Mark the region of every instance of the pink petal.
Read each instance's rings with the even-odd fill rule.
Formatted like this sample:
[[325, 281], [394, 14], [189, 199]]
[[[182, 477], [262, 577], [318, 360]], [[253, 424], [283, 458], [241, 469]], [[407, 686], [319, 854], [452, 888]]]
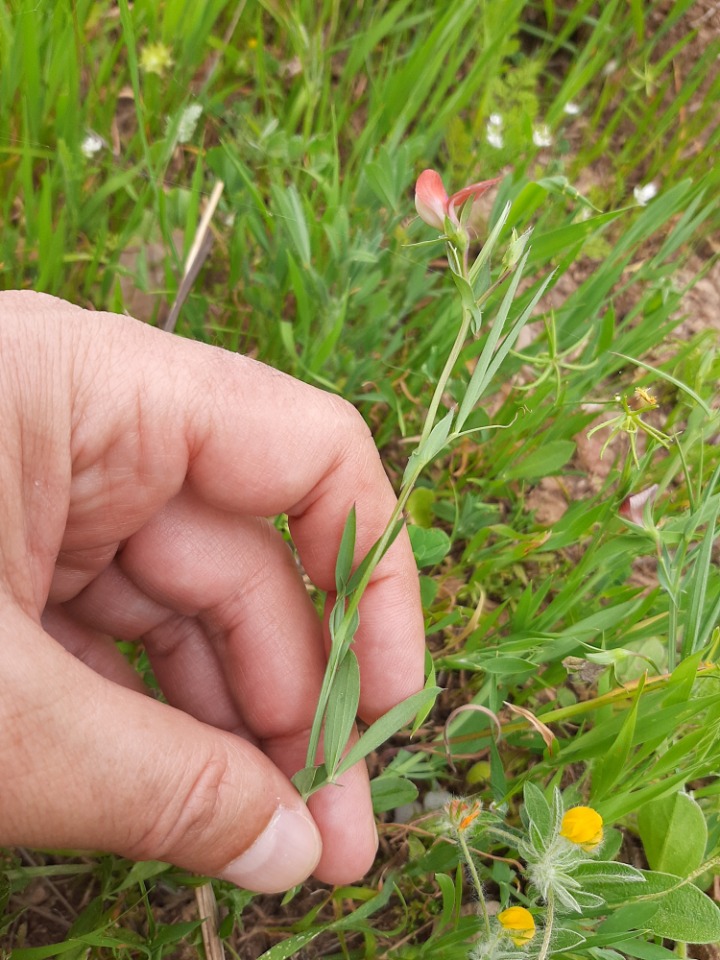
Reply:
[[442, 182], [440, 175], [432, 169], [426, 169], [420, 175], [416, 183], [415, 194], [415, 203], [418, 214], [425, 223], [440, 230], [444, 229], [445, 217], [447, 213], [448, 196]]
[[658, 489], [658, 485], [654, 484], [649, 487], [625, 498], [618, 511], [621, 516], [633, 523], [642, 526], [644, 525], [643, 518], [644, 507], [647, 502], [655, 497]]
[[453, 222], [457, 224], [459, 221], [455, 210], [471, 197], [475, 199], [483, 194], [502, 180], [502, 176], [493, 179], [473, 184], [463, 188], [455, 193], [449, 198], [448, 205], [448, 215]]

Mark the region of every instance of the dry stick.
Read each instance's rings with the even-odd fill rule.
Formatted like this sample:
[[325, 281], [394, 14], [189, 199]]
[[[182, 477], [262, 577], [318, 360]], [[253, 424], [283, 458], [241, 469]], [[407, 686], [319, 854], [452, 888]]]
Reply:
[[196, 278], [212, 247], [213, 237], [210, 231], [210, 224], [224, 188], [224, 183], [218, 180], [215, 184], [197, 229], [195, 237], [185, 262], [183, 276], [172, 307], [168, 316], [161, 327], [168, 332], [174, 331], [179, 314]]
[[[212, 247], [213, 237], [210, 231], [210, 224], [224, 188], [224, 183], [218, 180], [215, 184], [197, 229], [195, 237], [185, 262], [183, 277], [170, 312], [161, 328], [169, 332], [174, 330], [179, 314], [197, 276]], [[208, 882], [195, 889], [195, 895], [199, 916], [204, 919], [201, 929], [206, 960], [225, 960], [225, 952], [217, 932], [219, 923], [218, 908], [212, 884]]]
[[195, 897], [199, 916], [203, 921], [201, 928], [202, 937], [205, 956], [205, 960], [226, 960], [226, 955], [221, 941], [218, 934], [219, 920], [219, 913], [212, 883], [208, 882], [196, 888]]
[[[76, 918], [78, 914], [77, 910], [64, 895], [61, 891], [58, 886], [48, 875], [42, 878], [43, 883], [52, 890], [53, 894], [63, 905], [68, 911], [70, 915]], [[26, 847], [18, 848], [21, 858], [27, 862], [32, 867], [40, 870], [41, 866], [33, 857]]]

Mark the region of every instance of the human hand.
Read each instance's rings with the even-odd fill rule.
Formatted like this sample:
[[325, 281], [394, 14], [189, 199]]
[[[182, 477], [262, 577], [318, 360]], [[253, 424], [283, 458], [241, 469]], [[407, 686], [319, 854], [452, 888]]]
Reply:
[[[313, 873], [324, 882], [345, 883], [362, 875], [372, 863], [377, 842], [364, 763], [309, 799], [309, 812], [287, 778], [302, 766], [324, 668], [326, 639], [290, 551], [267, 518], [285, 511], [305, 570], [316, 586], [332, 593], [336, 553], [348, 511], [357, 504], [357, 562], [381, 534], [395, 501], [368, 430], [351, 405], [252, 360], [166, 334], [125, 317], [92, 313], [43, 294], [0, 292], [0, 731], [0, 844], [109, 850], [134, 859], [160, 859], [265, 892], [283, 891]], [[356, 647], [362, 679], [360, 715], [370, 721], [423, 685], [423, 628], [414, 560], [404, 531], [380, 564], [363, 600]], [[169, 706], [150, 697], [111, 639], [142, 640]]]

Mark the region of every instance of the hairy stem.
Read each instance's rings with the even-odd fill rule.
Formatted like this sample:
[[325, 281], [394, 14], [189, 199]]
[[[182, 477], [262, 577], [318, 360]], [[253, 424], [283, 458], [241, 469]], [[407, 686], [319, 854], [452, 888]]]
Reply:
[[474, 886], [478, 897], [484, 924], [487, 937], [490, 938], [491, 934], [490, 923], [481, 882], [474, 862], [468, 847], [465, 837], [464, 832], [459, 830], [458, 833], [458, 840]]
[[554, 891], [550, 887], [547, 897], [547, 904], [544, 933], [543, 938], [537, 960], [546, 960], [549, 954], [551, 938], [553, 930], [554, 920], [555, 898]]

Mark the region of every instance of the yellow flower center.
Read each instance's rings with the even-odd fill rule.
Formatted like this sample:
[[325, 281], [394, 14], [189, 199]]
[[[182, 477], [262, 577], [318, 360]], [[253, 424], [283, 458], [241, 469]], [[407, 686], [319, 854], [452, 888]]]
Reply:
[[534, 936], [536, 929], [533, 917], [525, 907], [513, 906], [499, 913], [497, 918], [503, 929], [517, 947], [528, 945]]
[[596, 850], [603, 841], [603, 820], [599, 813], [591, 807], [583, 806], [578, 806], [567, 810], [562, 819], [560, 834], [571, 842], [581, 847], [588, 852]]

